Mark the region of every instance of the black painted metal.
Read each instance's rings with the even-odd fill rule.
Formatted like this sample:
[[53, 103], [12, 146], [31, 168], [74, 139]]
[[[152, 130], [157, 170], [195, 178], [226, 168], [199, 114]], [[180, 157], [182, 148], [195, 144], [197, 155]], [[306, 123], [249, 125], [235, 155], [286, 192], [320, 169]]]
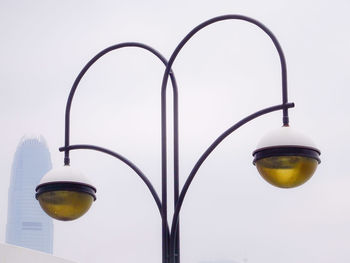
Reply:
[[[199, 25], [189, 32], [186, 36], [177, 46], [170, 58], [166, 69], [163, 76], [162, 87], [162, 91], [166, 89], [168, 77], [167, 77], [178, 54], [186, 43], [199, 31], [204, 28], [214, 23], [226, 20], [241, 20], [246, 21], [255, 25], [262, 29], [270, 38], [276, 48], [279, 55], [281, 65], [282, 81], [282, 103], [284, 104], [288, 102], [287, 81], [287, 73], [286, 62], [284, 54], [282, 49], [277, 39], [271, 31], [264, 25], [260, 22], [252, 18], [246, 16], [233, 14], [231, 15], [227, 15], [215, 17], [204, 22]], [[283, 109], [283, 124], [287, 126], [289, 122], [288, 113], [288, 109]]]
[[142, 171], [134, 164], [129, 160], [123, 156], [115, 152], [105, 148], [93, 145], [79, 144], [81, 145], [71, 145], [67, 147], [62, 147], [58, 149], [61, 151], [68, 151], [82, 149], [92, 150], [102, 152], [109, 155], [114, 157], [125, 163], [127, 165], [138, 175], [146, 185], [150, 191], [156, 203], [160, 213], [162, 216], [161, 209], [162, 205], [158, 195], [156, 191], [151, 183]]
[[[166, 67], [168, 61], [158, 51], [151, 47], [142, 43], [132, 42], [127, 42], [108, 47], [100, 52], [88, 62], [78, 75], [74, 82], [69, 95], [66, 106], [65, 121], [65, 156], [64, 161], [65, 165], [69, 165], [70, 161], [69, 154], [70, 132], [70, 113], [72, 101], [76, 90], [82, 78], [91, 66], [100, 58], [111, 51], [127, 47], [136, 47], [144, 49], [150, 52], [160, 59]], [[174, 124], [174, 192], [174, 200], [177, 200], [179, 191], [178, 176], [179, 166], [178, 162], [179, 160], [178, 155], [179, 151], [178, 136], [178, 99], [176, 78], [172, 70], [168, 70], [168, 75], [171, 79], [173, 90], [173, 104], [174, 114], [173, 118]], [[163, 205], [161, 206], [162, 224], [162, 244], [163, 262], [165, 262], [169, 256], [168, 252], [169, 232], [167, 218], [167, 193], [165, 185], [166, 185], [166, 181], [162, 180], [162, 201]], [[164, 165], [167, 161], [166, 156], [166, 145], [162, 144], [162, 169], [164, 169]], [[162, 134], [166, 134], [166, 129], [165, 120], [162, 119], [162, 126], [161, 124]], [[165, 94], [162, 93], [162, 101], [165, 100]], [[162, 111], [164, 110], [162, 105]], [[176, 203], [174, 205], [175, 208]]]
[[318, 163], [322, 162], [321, 161], [319, 157], [320, 155], [320, 151], [314, 148], [301, 147], [295, 146], [285, 146], [283, 147], [270, 147], [258, 150], [253, 153], [254, 158], [253, 162], [254, 166], [256, 162], [257, 161], [261, 159], [276, 156], [301, 156], [311, 158], [317, 160]]
[[[73, 84], [68, 97], [66, 105], [65, 120], [65, 147], [69, 146], [70, 140], [70, 114], [71, 106], [74, 96], [76, 90], [82, 78], [91, 66], [99, 59], [106, 54], [114, 50], [127, 47], [135, 47], [144, 49], [150, 52], [160, 59], [166, 67], [168, 62], [163, 55], [153, 48], [149, 46], [142, 43], [134, 42], [124, 42], [126, 43], [117, 44], [109, 47], [103, 50], [93, 57], [84, 67], [80, 72], [76, 78]], [[177, 86], [175, 76], [171, 69], [168, 73], [172, 81], [173, 91], [177, 98]], [[65, 159], [64, 161], [65, 165], [69, 165], [70, 160], [69, 157], [69, 149], [65, 153]], [[174, 103], [174, 108], [178, 109], [177, 108], [177, 100]]]
[[[105, 148], [93, 145], [81, 144], [79, 145], [71, 145], [67, 147], [62, 147], [58, 149], [61, 151], [68, 151], [81, 149], [92, 150], [102, 152], [109, 155], [114, 157], [125, 163], [127, 165], [139, 175], [139, 176], [146, 185], [151, 193], [156, 203], [160, 213], [163, 223], [162, 204], [156, 191], [151, 183], [141, 170], [134, 164], [129, 160], [123, 156], [115, 152]], [[169, 240], [170, 234], [168, 223], [167, 222], [165, 236], [162, 238]], [[163, 241], [162, 244], [164, 243]]]
[[[140, 43], [131, 42], [115, 45], [105, 49], [99, 53], [87, 63], [77, 77], [71, 89], [66, 106], [65, 131], [65, 146], [59, 149], [65, 152], [64, 164], [69, 165], [69, 150], [86, 149], [95, 150], [109, 154], [121, 160], [133, 169], [140, 177], [145, 182], [156, 202], [162, 218], [162, 263], [180, 263], [179, 228], [179, 214], [187, 191], [193, 179], [201, 165], [214, 149], [231, 133], [246, 123], [264, 114], [279, 110], [283, 110], [283, 125], [287, 127], [289, 122], [288, 113], [288, 108], [294, 107], [294, 103], [288, 103], [287, 84], [287, 72], [285, 58], [281, 47], [278, 41], [274, 35], [268, 28], [258, 21], [249, 17], [238, 15], [227, 15], [216, 17], [206, 21], [193, 29], [178, 45], [172, 54], [168, 62], [159, 52], [148, 46]], [[176, 81], [171, 68], [179, 52], [192, 36], [205, 27], [217, 22], [231, 19], [246, 21], [255, 25], [262, 29], [271, 39], [278, 52], [281, 64], [282, 82], [282, 104], [264, 109], [246, 117], [234, 125], [217, 138], [196, 163], [179, 194], [179, 157], [178, 104], [178, 95]], [[70, 114], [71, 104], [77, 87], [81, 79], [89, 68], [101, 57], [109, 52], [124, 47], [137, 47], [145, 49], [157, 56], [166, 66], [162, 81], [161, 94], [161, 135], [162, 191], [161, 202], [158, 196], [152, 185], [147, 178], [137, 167], [124, 157], [107, 149], [91, 145], [69, 145], [70, 141], [69, 133], [70, 131]], [[167, 212], [167, 146], [166, 127], [167, 123], [166, 110], [166, 89], [169, 76], [172, 83], [173, 91], [174, 153], [174, 205], [175, 209], [170, 234], [168, 225]]]
[[[246, 16], [238, 15], [232, 14], [234, 15], [227, 15], [215, 17], [202, 23], [196, 27], [186, 35], [184, 39], [178, 44], [171, 56], [169, 60], [163, 76], [162, 85], [162, 109], [161, 107], [162, 115], [162, 162], [162, 200], [166, 200], [167, 171], [166, 156], [166, 136], [166, 89], [168, 80], [168, 76], [174, 62], [178, 54], [186, 43], [187, 43], [192, 36], [202, 29], [212, 24], [220, 21], [229, 20], [241, 20], [246, 21], [255, 25], [262, 29], [271, 39], [278, 52], [280, 60], [281, 65], [282, 81], [282, 101], [283, 105], [288, 104], [287, 81], [287, 74], [286, 63], [283, 51], [277, 39], [271, 31], [264, 25], [260, 22], [256, 20]], [[178, 250], [180, 248], [176, 244], [176, 251], [169, 251], [171, 257], [176, 259], [171, 259], [173, 262], [178, 263], [180, 262]], [[284, 107], [283, 112], [283, 125], [288, 126], [289, 122], [288, 111], [288, 107]], [[175, 232], [171, 234], [177, 236], [180, 235], [179, 234], [176, 227]], [[169, 239], [174, 240], [172, 235]], [[179, 215], [177, 215], [177, 221]], [[178, 222], [176, 222], [177, 227]]]
[[53, 183], [52, 182], [48, 183], [45, 183], [40, 185], [36, 187], [36, 194], [35, 196], [38, 200], [38, 196], [42, 194], [42, 193], [56, 191], [68, 191], [81, 192], [86, 193], [90, 195], [96, 200], [96, 190], [93, 186], [85, 184], [72, 182], [57, 182]]
[[173, 218], [171, 229], [171, 237], [170, 235], [171, 241], [170, 241], [172, 252], [175, 248], [175, 238], [174, 238], [176, 231], [179, 214], [186, 194], [188, 189], [192, 182], [197, 172], [202, 164], [215, 148], [229, 135], [243, 125], [252, 120], [258, 117], [271, 112], [279, 110], [282, 110], [294, 107], [294, 103], [288, 103], [284, 104], [278, 105], [266, 108], [250, 115], [240, 121], [228, 129], [217, 138], [202, 155], [196, 163], [186, 181], [181, 191], [177, 205], [174, 213]]
[[[174, 143], [173, 141], [174, 147], [174, 201], [174, 211], [176, 208], [176, 206], [178, 202], [179, 196], [179, 134], [178, 113], [178, 94], [177, 92], [173, 92], [173, 133], [174, 139], [173, 137]], [[177, 230], [175, 234], [176, 235], [175, 240], [175, 250], [174, 254], [175, 254], [177, 260], [176, 263], [180, 263], [180, 227], [179, 224]], [[170, 245], [170, 231], [168, 241]], [[174, 85], [175, 78], [174, 80], [172, 85]], [[168, 221], [167, 224], [168, 226]]]

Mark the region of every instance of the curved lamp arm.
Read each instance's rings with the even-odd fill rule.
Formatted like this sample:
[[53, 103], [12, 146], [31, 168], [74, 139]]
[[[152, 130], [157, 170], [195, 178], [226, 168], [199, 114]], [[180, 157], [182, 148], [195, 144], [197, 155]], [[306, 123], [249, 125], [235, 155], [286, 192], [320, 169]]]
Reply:
[[[84, 67], [80, 72], [76, 78], [73, 84], [68, 97], [66, 105], [65, 118], [65, 157], [64, 161], [65, 165], [69, 165], [70, 161], [69, 156], [69, 151], [68, 147], [70, 142], [70, 114], [71, 106], [74, 96], [76, 90], [82, 78], [91, 66], [99, 59], [106, 54], [114, 50], [127, 47], [136, 47], [144, 49], [150, 52], [160, 59], [162, 63], [166, 66], [168, 62], [160, 52], [149, 46], [142, 43], [134, 42], [126, 42], [111, 46], [103, 50], [93, 57]], [[177, 98], [177, 92], [177, 86], [175, 76], [171, 69], [167, 72], [171, 79], [174, 94], [174, 98]], [[174, 102], [174, 107], [177, 106], [177, 99], [175, 104]]]
[[[265, 32], [269, 36], [277, 50], [280, 60], [281, 65], [282, 83], [282, 104], [286, 104], [288, 102], [287, 83], [287, 73], [286, 62], [284, 54], [282, 49], [277, 39], [273, 33], [264, 25], [260, 22], [252, 18], [246, 16], [233, 14], [231, 15], [227, 15], [215, 17], [204, 22], [199, 25], [190, 31], [185, 37], [177, 46], [171, 56], [169, 60], [163, 76], [162, 87], [162, 91], [166, 89], [168, 76], [174, 62], [178, 54], [186, 43], [199, 31], [204, 28], [214, 23], [226, 20], [242, 20], [248, 22], [257, 26]], [[289, 122], [288, 113], [288, 109], [283, 109], [283, 124], [287, 127]]]
[[147, 186], [151, 193], [156, 203], [160, 213], [161, 213], [161, 207], [162, 205], [158, 195], [156, 191], [151, 183], [141, 170], [134, 164], [129, 160], [123, 156], [117, 153], [105, 148], [93, 145], [88, 145], [82, 144], [80, 145], [71, 145], [67, 147], [63, 147], [59, 148], [59, 151], [66, 151], [82, 149], [92, 150], [102, 152], [112, 156], [118, 159], [123, 162], [127, 165], [139, 175], [139, 176], [144, 182]]
[[175, 241], [175, 232], [177, 228], [179, 215], [184, 199], [188, 189], [192, 182], [197, 172], [203, 163], [206, 159], [211, 153], [226, 137], [245, 124], [254, 119], [265, 114], [275, 111], [279, 110], [283, 110], [294, 107], [294, 103], [288, 103], [269, 107], [254, 113], [248, 116], [235, 124], [228, 129], [217, 138], [208, 148], [202, 155], [196, 163], [191, 172], [184, 185], [180, 194], [179, 199], [174, 212], [172, 224], [171, 229], [171, 240], [170, 242], [172, 251], [174, 251]]
[[[65, 165], [69, 165], [70, 161], [69, 155], [69, 151], [73, 149], [69, 144], [70, 142], [70, 113], [72, 101], [76, 90], [80, 81], [87, 71], [99, 58], [112, 51], [120, 48], [129, 47], [136, 47], [144, 49], [150, 52], [160, 59], [163, 64], [167, 67], [168, 61], [158, 51], [147, 45], [135, 42], [127, 42], [108, 47], [100, 52], [88, 62], [78, 75], [74, 82], [69, 95], [66, 106], [65, 119], [65, 147], [61, 148], [65, 153], [64, 162]], [[177, 201], [179, 194], [178, 174], [179, 160], [178, 156], [179, 152], [178, 133], [178, 95], [176, 79], [171, 69], [169, 69], [167, 73], [171, 80], [173, 89], [173, 115], [174, 127], [173, 125], [174, 133], [174, 183], [174, 208]], [[126, 162], [126, 159], [123, 160], [115, 155], [111, 151], [107, 150], [112, 155], [123, 161], [130, 166], [137, 173], [146, 184], [155, 200], [160, 211], [162, 219], [162, 233], [163, 245], [162, 249], [163, 253], [163, 259], [167, 257], [169, 235], [169, 227], [167, 221], [167, 199], [164, 195], [164, 188], [162, 185], [162, 205], [160, 205], [160, 200], [152, 185], [139, 169], [135, 170], [130, 164], [132, 162]], [[166, 156], [166, 144], [162, 144], [162, 168], [167, 161]], [[166, 130], [165, 119], [162, 118], [162, 137]], [[165, 95], [162, 91], [162, 101], [165, 100]], [[164, 110], [162, 102], [162, 111]], [[94, 147], [94, 151], [98, 149]], [[105, 148], [103, 151], [107, 153]]]
[[[123, 156], [115, 152], [105, 148], [93, 145], [87, 145], [83, 144], [85, 145], [71, 145], [67, 147], [61, 147], [60, 146], [59, 151], [66, 151], [82, 149], [92, 150], [102, 152], [112, 156], [118, 159], [123, 162], [136, 172], [149, 189], [156, 203], [161, 216], [162, 218], [162, 205], [158, 195], [156, 191], [151, 183], [141, 170], [134, 164], [129, 160]], [[167, 236], [170, 236], [170, 232], [168, 224], [167, 227]]]
[[[186, 182], [188, 186], [185, 185], [177, 202], [174, 214], [170, 239], [170, 256], [176, 263], [180, 262], [177, 256], [179, 248], [178, 241], [175, 240], [178, 235], [178, 221], [179, 213], [183, 199], [194, 176], [202, 163], [211, 152], [226, 136], [251, 119], [271, 111], [282, 109], [283, 111], [283, 126], [289, 126], [288, 108], [293, 107], [288, 103], [287, 82], [287, 74], [286, 63], [283, 51], [277, 39], [269, 29], [260, 22], [252, 18], [240, 15], [225, 15], [221, 16], [215, 17], [202, 23], [189, 32], [185, 37], [178, 45], [172, 54], [169, 60], [164, 73], [162, 83], [162, 150], [162, 200], [166, 202], [167, 198], [167, 189], [166, 191], [167, 179], [166, 152], [166, 92], [168, 76], [171, 71], [172, 66], [178, 54], [189, 39], [199, 31], [207, 26], [220, 21], [233, 19], [236, 20], [242, 20], [253, 24], [257, 26], [265, 32], [269, 36], [277, 50], [280, 59], [282, 78], [282, 103], [281, 105], [266, 109], [247, 117], [249, 120], [244, 119], [239, 123], [238, 127], [234, 126], [232, 127], [216, 140], [202, 156], [195, 166]], [[163, 207], [163, 213], [167, 214], [166, 207]], [[177, 130], [175, 135], [177, 135]]]

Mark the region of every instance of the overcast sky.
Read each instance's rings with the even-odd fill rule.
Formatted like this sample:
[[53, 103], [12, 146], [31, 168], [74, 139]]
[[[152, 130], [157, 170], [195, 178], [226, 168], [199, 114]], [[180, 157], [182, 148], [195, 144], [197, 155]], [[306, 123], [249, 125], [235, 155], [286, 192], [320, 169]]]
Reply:
[[[322, 0], [316, 1], [282, 0], [154, 1], [46, 1], [1, 0], [0, 5], [0, 118], [2, 143], [0, 153], [1, 188], [0, 195], [0, 243], [5, 241], [7, 198], [12, 160], [21, 137], [26, 134], [41, 134], [46, 138], [54, 167], [63, 166], [63, 154], [57, 151], [64, 142], [64, 110], [70, 87], [82, 67], [99, 51], [111, 45], [128, 41], [138, 41], [153, 46], [168, 58], [181, 39], [196, 25], [214, 16], [226, 14], [242, 14], [256, 18], [270, 28], [278, 38], [286, 56], [288, 71], [289, 99], [297, 105], [290, 112], [291, 126], [311, 136], [322, 152], [322, 162], [312, 179], [301, 187], [289, 190], [273, 188], [264, 181], [253, 166], [251, 154], [260, 138], [269, 130], [281, 126], [281, 112], [273, 113], [248, 124], [225, 140], [213, 153], [201, 168], [186, 197], [181, 216], [181, 255], [183, 263], [196, 263], [202, 261], [237, 260], [251, 263], [350, 262], [350, 181], [347, 156], [350, 139], [349, 113], [350, 53], [350, 2], [346, 0]], [[201, 154], [220, 133], [248, 114], [281, 102], [281, 79], [278, 55], [270, 39], [257, 27], [241, 21], [225, 21], [211, 26], [197, 34], [181, 52], [173, 67], [178, 80], [180, 107], [180, 167], [182, 184]], [[101, 145], [123, 154], [141, 168], [159, 192], [160, 183], [160, 87], [164, 66], [148, 52], [129, 47], [107, 55], [92, 67], [79, 86], [72, 107], [71, 142]], [[161, 262], [161, 223], [157, 207], [142, 181], [124, 164], [100, 153], [80, 150], [72, 153], [71, 164], [90, 177], [98, 189], [97, 200], [85, 216], [73, 222], [55, 222], [54, 254], [80, 263], [111, 262]], [[169, 157], [169, 175], [172, 161]]]

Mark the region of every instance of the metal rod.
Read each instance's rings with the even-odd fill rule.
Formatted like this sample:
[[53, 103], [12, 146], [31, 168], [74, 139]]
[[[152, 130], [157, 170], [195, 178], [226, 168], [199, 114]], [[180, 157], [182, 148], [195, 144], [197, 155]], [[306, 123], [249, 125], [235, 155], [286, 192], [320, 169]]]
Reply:
[[[178, 203], [179, 195], [179, 129], [178, 102], [178, 94], [177, 89], [173, 91], [173, 133], [174, 161], [174, 211], [175, 211], [177, 203]], [[176, 263], [180, 263], [180, 227], [179, 224], [176, 232], [175, 251]], [[173, 81], [172, 79], [172, 85], [177, 87], [176, 81], [175, 77]], [[170, 78], [171, 76], [173, 74], [170, 74]], [[179, 218], [178, 221], [179, 223]], [[169, 242], [170, 245], [170, 240]], [[170, 239], [170, 235], [169, 238]]]
[[[92, 150], [102, 152], [114, 157], [125, 163], [127, 165], [139, 175], [139, 176], [146, 185], [150, 191], [156, 203], [161, 216], [162, 216], [162, 208], [161, 210], [162, 205], [158, 195], [152, 184], [142, 171], [134, 164], [129, 160], [120, 154], [105, 148], [93, 145], [81, 144], [77, 145], [71, 145], [67, 147], [63, 147], [59, 148], [59, 151], [67, 151], [82, 149]], [[170, 230], [168, 224], [167, 225], [167, 236], [170, 237]]]
[[[232, 14], [234, 15], [227, 15], [215, 17], [204, 22], [199, 25], [189, 32], [181, 42], [177, 46], [171, 56], [166, 67], [163, 77], [162, 84], [162, 131], [166, 131], [166, 108], [165, 92], [167, 87], [168, 77], [169, 73], [176, 58], [178, 54], [186, 43], [190, 40], [189, 39], [199, 31], [207, 26], [220, 21], [229, 20], [241, 20], [246, 21], [253, 24], [257, 26], [261, 29], [269, 36], [277, 50], [280, 60], [281, 65], [282, 81], [282, 105], [286, 105], [288, 103], [287, 82], [287, 74], [286, 63], [283, 51], [277, 39], [271, 31], [264, 25], [260, 22], [252, 18], [246, 16], [238, 15]], [[289, 122], [288, 111], [288, 107], [283, 107], [283, 125], [288, 126]], [[179, 263], [179, 252], [172, 250], [170, 253], [171, 260], [176, 263]], [[166, 162], [162, 161], [162, 181], [166, 183], [167, 174], [166, 167]], [[162, 147], [166, 148], [166, 132], [162, 133]], [[174, 240], [174, 236], [178, 236], [177, 228], [175, 228], [175, 233], [171, 233], [171, 240]], [[166, 158], [166, 152], [163, 152], [162, 157]], [[166, 195], [166, 189], [163, 189], [163, 194]], [[174, 131], [175, 135], [178, 131]]]
[[142, 171], [134, 164], [128, 159], [120, 154], [105, 148], [93, 145], [84, 144], [81, 144], [77, 145], [71, 145], [67, 147], [63, 147], [59, 148], [59, 151], [68, 151], [82, 149], [92, 150], [102, 152], [114, 157], [125, 163], [127, 165], [133, 170], [135, 171], [138, 176], [142, 179], [150, 191], [156, 203], [160, 213], [161, 213], [161, 207], [162, 205], [158, 195], [152, 184]]
[[183, 187], [174, 213], [172, 222], [170, 238], [171, 250], [174, 251], [175, 247], [175, 235], [178, 222], [178, 218], [186, 194], [188, 189], [196, 174], [202, 164], [211, 153], [226, 137], [245, 124], [250, 121], [258, 117], [271, 112], [279, 110], [283, 110], [286, 108], [290, 108], [294, 107], [294, 103], [283, 104], [274, 106], [261, 110], [250, 115], [246, 117], [228, 129], [217, 138], [208, 148], [202, 155], [196, 163], [186, 181]]
[[[171, 262], [180, 263], [179, 250], [179, 215], [184, 198], [189, 187], [193, 179], [201, 165], [214, 149], [231, 133], [249, 121], [264, 114], [278, 110], [283, 110], [283, 125], [287, 126], [289, 122], [288, 113], [288, 108], [294, 107], [294, 104], [288, 103], [287, 84], [287, 74], [285, 58], [279, 42], [270, 30], [257, 20], [241, 15], [226, 15], [213, 18], [204, 22], [196, 27], [181, 41], [172, 54], [168, 62], [159, 52], [148, 46], [140, 43], [132, 42], [124, 43], [112, 46], [102, 51], [89, 61], [79, 74], [76, 79], [71, 89], [66, 106], [65, 131], [65, 147], [60, 148], [65, 154], [64, 164], [69, 165], [69, 151], [76, 149], [89, 149], [104, 152], [113, 156], [121, 160], [131, 167], [141, 178], [144, 181], [151, 192], [156, 202], [162, 218], [162, 262], [167, 263]], [[278, 52], [281, 64], [282, 82], [282, 104], [259, 111], [243, 119], [219, 136], [201, 157], [197, 162], [186, 181], [179, 196], [179, 147], [178, 106], [178, 97], [176, 81], [171, 68], [179, 52], [191, 37], [199, 31], [209, 25], [217, 22], [231, 19], [242, 20], [254, 24], [260, 28], [270, 37]], [[87, 145], [69, 145], [70, 137], [70, 114], [71, 104], [77, 87], [81, 79], [89, 68], [101, 57], [111, 51], [123, 47], [137, 47], [145, 49], [157, 56], [166, 66], [162, 80], [161, 95], [161, 154], [162, 152], [161, 167], [162, 193], [160, 202], [158, 195], [149, 181], [138, 168], [125, 158], [118, 154], [97, 146]], [[167, 214], [167, 138], [166, 93], [167, 84], [169, 76], [172, 82], [173, 92], [174, 152], [174, 205], [175, 209], [170, 234], [168, 225]]]
[[[126, 47], [136, 47], [144, 49], [150, 52], [160, 59], [166, 67], [168, 61], [157, 50], [145, 44], [134, 42], [127, 42], [108, 47], [97, 54], [85, 65], [76, 78], [70, 91], [66, 105], [65, 120], [65, 154], [64, 161], [65, 165], [69, 165], [70, 161], [69, 154], [70, 132], [70, 113], [72, 101], [76, 90], [82, 78], [91, 66], [100, 58], [104, 55], [114, 50]], [[169, 259], [169, 236], [167, 216], [167, 191], [166, 186], [167, 184], [166, 177], [162, 176], [162, 204], [161, 208], [162, 224], [162, 259], [163, 263], [167, 263]], [[174, 181], [178, 182], [178, 127], [178, 103], [177, 86], [175, 76], [171, 69], [168, 72], [172, 83], [174, 98], [174, 131], [174, 155]], [[166, 153], [166, 144], [162, 143], [162, 174], [164, 174], [164, 169], [166, 169], [166, 164], [167, 160]], [[161, 125], [162, 133], [162, 141], [166, 140], [166, 119], [162, 117]], [[166, 94], [162, 91], [161, 101], [162, 100], [161, 112], [165, 112], [165, 103], [162, 102], [166, 100]], [[175, 195], [179, 193], [178, 188], [174, 190]], [[178, 183], [174, 183], [174, 187], [178, 187]]]

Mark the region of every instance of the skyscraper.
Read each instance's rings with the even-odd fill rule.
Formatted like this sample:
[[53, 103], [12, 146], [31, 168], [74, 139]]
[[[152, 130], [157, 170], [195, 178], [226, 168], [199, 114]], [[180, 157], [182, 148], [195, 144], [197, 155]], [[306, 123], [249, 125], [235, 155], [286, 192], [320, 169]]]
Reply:
[[40, 207], [34, 196], [35, 188], [45, 173], [52, 168], [50, 154], [45, 141], [41, 135], [40, 137], [23, 137], [18, 146], [13, 160], [10, 185], [8, 195], [8, 215], [6, 233], [6, 242], [13, 245], [20, 246], [48, 253], [52, 253], [53, 247], [53, 224], [52, 219], [45, 214]]

